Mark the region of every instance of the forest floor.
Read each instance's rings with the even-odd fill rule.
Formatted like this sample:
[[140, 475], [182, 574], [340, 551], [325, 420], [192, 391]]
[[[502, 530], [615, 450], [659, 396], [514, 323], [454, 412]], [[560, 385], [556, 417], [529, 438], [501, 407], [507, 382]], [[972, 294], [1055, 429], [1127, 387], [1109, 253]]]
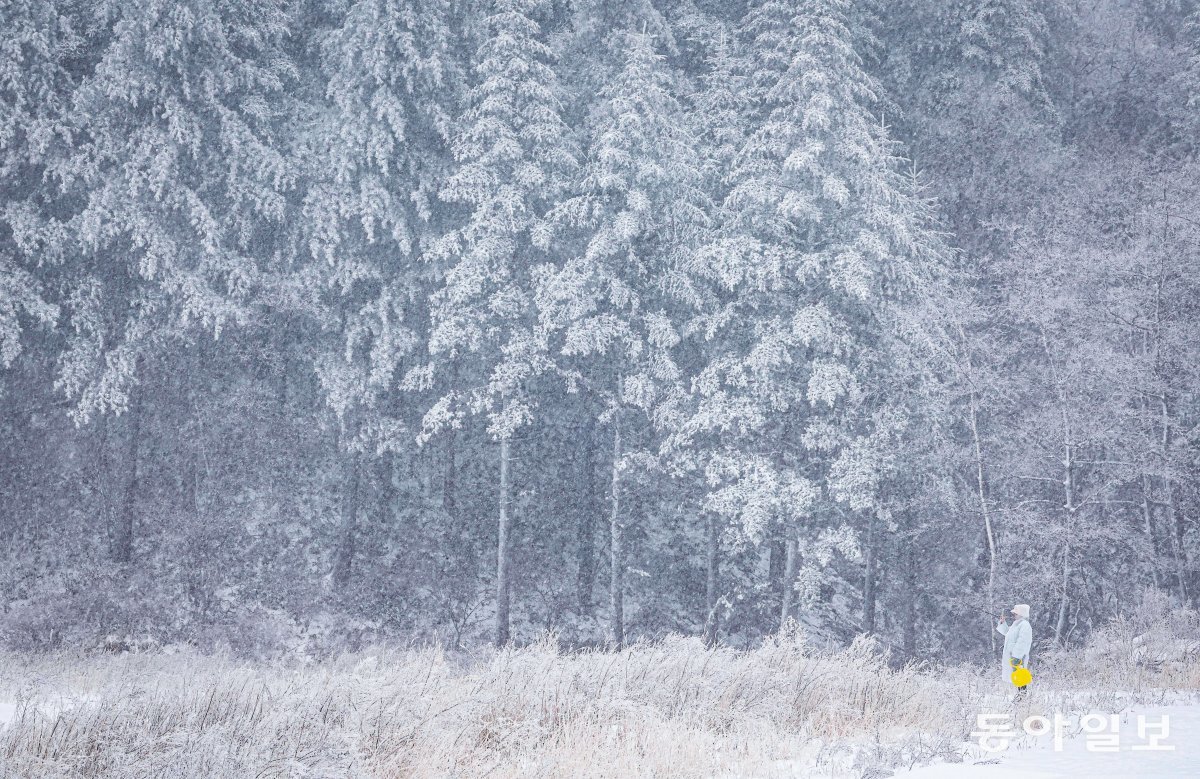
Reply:
[[[1200, 776], [1200, 640], [1166, 629], [1125, 624], [1074, 651], [1043, 655], [1030, 699], [1014, 710], [996, 666], [893, 665], [869, 639], [839, 651], [810, 648], [799, 635], [776, 639], [753, 651], [707, 650], [697, 640], [680, 638], [636, 644], [619, 652], [564, 652], [548, 640], [520, 649], [453, 655], [436, 648], [396, 650], [379, 648], [325, 658], [256, 662], [184, 650], [125, 654], [0, 655], [0, 777], [111, 777], [529, 777], [817, 777], [869, 779], [895, 775], [925, 779], [1016, 779]], [[1029, 715], [1062, 716], [1062, 747], [1050, 735], [1017, 737], [1001, 753], [984, 752], [976, 735], [984, 713], [1002, 714], [1019, 729]], [[1108, 719], [1084, 720], [1087, 714], [1118, 715], [1119, 752], [1096, 752], [1081, 727], [1107, 728]], [[1167, 714], [1171, 728], [1160, 742], [1174, 751], [1135, 751], [1150, 741], [1137, 729], [1139, 713], [1152, 728]]]

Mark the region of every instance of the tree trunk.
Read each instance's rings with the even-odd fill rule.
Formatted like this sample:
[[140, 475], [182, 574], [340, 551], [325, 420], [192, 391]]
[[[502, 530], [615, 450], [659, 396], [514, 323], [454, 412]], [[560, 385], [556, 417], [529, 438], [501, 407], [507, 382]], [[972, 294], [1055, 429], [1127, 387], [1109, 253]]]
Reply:
[[[100, 414], [92, 427], [92, 435], [90, 439], [90, 449], [92, 456], [85, 462], [91, 467], [86, 470], [88, 493], [95, 499], [94, 510], [102, 522], [103, 531], [111, 547], [112, 539], [115, 532], [115, 520], [118, 508], [113, 487], [114, 478], [112, 428], [110, 414]], [[15, 417], [23, 426], [27, 425], [27, 419]], [[22, 431], [27, 437], [28, 432]]]
[[186, 444], [188, 448], [185, 455], [183, 464], [181, 504], [180, 508], [189, 513], [199, 521], [201, 509], [200, 490], [202, 463], [197, 439]]
[[1162, 450], [1161, 461], [1165, 467], [1162, 479], [1165, 489], [1165, 505], [1167, 513], [1167, 526], [1171, 535], [1173, 556], [1175, 562], [1178, 594], [1183, 604], [1189, 603], [1185, 571], [1186, 566], [1182, 525], [1179, 521], [1171, 470], [1172, 429], [1169, 405], [1165, 393], [1159, 397], [1161, 414], [1161, 444]]
[[[1161, 431], [1160, 446], [1161, 444], [1160, 461], [1163, 467], [1162, 479], [1165, 490], [1165, 506], [1167, 513], [1167, 531], [1170, 535], [1172, 551], [1175, 563], [1178, 593], [1182, 603], [1188, 603], [1185, 568], [1185, 552], [1183, 548], [1183, 530], [1178, 518], [1172, 476], [1172, 421], [1167, 386], [1171, 373], [1169, 367], [1164, 366], [1162, 358], [1163, 291], [1168, 275], [1164, 266], [1164, 261], [1160, 258], [1159, 272], [1155, 282], [1154, 320], [1152, 353], [1155, 376], [1164, 382], [1160, 392], [1156, 397], [1159, 402]], [[1164, 236], [1169, 232], [1170, 214], [1169, 210], [1163, 226]]]
[[[995, 584], [997, 568], [997, 550], [994, 530], [986, 494], [984, 467], [981, 439], [978, 427], [978, 409], [975, 391], [970, 391], [970, 422], [974, 451], [976, 486], [989, 552], [989, 570], [987, 596], [988, 609], [995, 608]], [[993, 649], [995, 651], [995, 631], [991, 630]]]
[[595, 530], [597, 506], [596, 496], [593, 452], [594, 432], [594, 420], [589, 413], [588, 421], [581, 444], [582, 452], [582, 464], [577, 475], [583, 491], [582, 509], [579, 513], [577, 532], [577, 580], [576, 584], [578, 607], [581, 616], [591, 616], [594, 612], [594, 601], [593, 597], [596, 574], [596, 547]]
[[624, 644], [624, 622], [623, 599], [624, 577], [624, 549], [623, 526], [620, 514], [620, 479], [621, 437], [620, 420], [618, 414], [614, 413], [613, 422], [613, 452], [611, 482], [611, 504], [610, 527], [611, 534], [610, 603], [610, 644], [617, 649]]
[[718, 601], [720, 546], [720, 527], [718, 514], [708, 511], [707, 521], [706, 599], [705, 597], [706, 617], [704, 635], [704, 644], [710, 648], [716, 646], [719, 635], [719, 624]]
[[780, 616], [780, 629], [785, 630], [792, 615], [799, 552], [798, 547], [798, 541], [795, 529], [787, 528], [786, 557], [782, 592]]
[[359, 502], [360, 462], [359, 454], [347, 451], [344, 455], [343, 472], [343, 489], [341, 511], [341, 525], [339, 543], [332, 576], [334, 584], [340, 589], [346, 586], [351, 580], [355, 549], [357, 519]]
[[918, 589], [916, 538], [909, 537], [905, 539], [905, 547], [903, 553], [903, 576], [905, 596], [905, 601], [902, 606], [903, 621], [902, 634], [902, 650], [906, 661], [910, 662], [916, 659], [916, 632]]
[[1077, 513], [1080, 507], [1076, 501], [1076, 484], [1074, 479], [1075, 453], [1073, 432], [1068, 411], [1068, 400], [1064, 383], [1057, 369], [1045, 330], [1041, 331], [1043, 346], [1051, 371], [1059, 402], [1062, 425], [1063, 458], [1062, 485], [1064, 492], [1063, 508], [1065, 517], [1059, 609], [1056, 623], [1054, 641], [1061, 646], [1065, 639], [1065, 629], [1067, 610], [1070, 597], [1071, 551], [1070, 542], [1076, 525]]
[[497, 550], [495, 643], [499, 648], [504, 646], [510, 642], [510, 583], [509, 538], [510, 532], [509, 499], [509, 474], [510, 440], [506, 434], [500, 441], [500, 463], [498, 535]]
[[377, 510], [381, 525], [385, 527], [392, 525], [394, 508], [396, 500], [396, 489], [393, 482], [395, 454], [390, 450], [384, 452], [377, 461], [375, 478], [378, 490], [376, 501]]
[[867, 519], [867, 540], [865, 553], [863, 599], [862, 632], [868, 634], [875, 633], [876, 587], [876, 520], [874, 511], [869, 511]]
[[457, 432], [453, 427], [447, 431], [446, 452], [446, 459], [444, 473], [442, 496], [443, 507], [447, 516], [453, 520], [457, 517], [457, 456], [456, 452], [457, 444]]
[[136, 514], [136, 505], [139, 479], [138, 458], [141, 434], [142, 400], [142, 391], [140, 385], [135, 384], [131, 390], [129, 399], [127, 445], [124, 464], [125, 472], [121, 506], [117, 513], [113, 539], [112, 555], [115, 562], [125, 564], [131, 562]]
[[1156, 589], [1160, 587], [1158, 552], [1154, 530], [1153, 511], [1150, 489], [1149, 476], [1144, 472], [1140, 476], [1141, 498], [1141, 508], [1149, 553], [1149, 565], [1153, 584]]
[[[1073, 446], [1068, 442], [1064, 448], [1064, 474], [1063, 483], [1065, 500], [1064, 507], [1067, 522], [1062, 554], [1062, 568], [1060, 600], [1055, 630], [1055, 643], [1061, 646], [1065, 639], [1064, 631], [1070, 591], [1070, 541], [1075, 523], [1075, 517], [1078, 507], [1074, 502], [1075, 488], [1073, 466]], [[1069, 427], [1066, 439], [1070, 442]]]
[[785, 535], [775, 529], [771, 533], [767, 545], [767, 574], [771, 592], [776, 592], [781, 588], [784, 575], [787, 544]]
[[1179, 513], [1177, 509], [1172, 481], [1169, 476], [1164, 479], [1167, 492], [1166, 501], [1167, 518], [1172, 537], [1172, 545], [1175, 562], [1178, 593], [1182, 603], [1187, 605], [1190, 601], [1187, 585], [1186, 567], [1187, 567], [1186, 553], [1184, 549], [1184, 540], [1183, 527], [1179, 520]]
[[1069, 562], [1070, 556], [1069, 546], [1064, 546], [1063, 555], [1061, 594], [1058, 613], [1055, 628], [1055, 644], [1062, 646], [1065, 640], [1065, 623], [1067, 614], [1070, 568]]
[[772, 523], [768, 529], [769, 534], [766, 545], [767, 563], [767, 591], [771, 599], [770, 605], [775, 606], [777, 615], [782, 603], [782, 594], [786, 562], [787, 544], [785, 536], [776, 523]]
[[193, 349], [189, 350], [188, 371], [183, 377], [184, 384], [182, 388], [187, 405], [187, 412], [190, 422], [191, 432], [182, 443], [185, 447], [185, 472], [183, 476], [183, 510], [189, 512], [198, 522], [201, 514], [203, 474], [205, 467], [205, 441], [203, 435], [203, 422], [201, 418], [199, 390], [201, 379], [207, 366], [207, 340], [202, 334]]
[[285, 410], [289, 402], [290, 350], [292, 335], [288, 316], [279, 317], [279, 312], [274, 312], [277, 318], [272, 336], [272, 347], [278, 357], [278, 364], [274, 379], [276, 400], [280, 411]]

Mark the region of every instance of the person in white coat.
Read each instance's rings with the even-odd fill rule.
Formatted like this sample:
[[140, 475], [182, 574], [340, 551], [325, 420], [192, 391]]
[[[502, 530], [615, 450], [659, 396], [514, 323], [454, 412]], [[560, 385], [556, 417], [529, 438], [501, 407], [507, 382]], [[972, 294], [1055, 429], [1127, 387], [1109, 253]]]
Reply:
[[[1013, 607], [1012, 612], [1014, 621], [1011, 627], [1003, 617], [995, 629], [1005, 637], [1003, 652], [1003, 669], [1005, 681], [1010, 681], [1012, 672], [1018, 667], [1028, 668], [1028, 661], [1032, 640], [1032, 630], [1029, 620], [1029, 604], [1020, 604]], [[1017, 698], [1021, 697], [1026, 693], [1027, 684], [1017, 688]]]

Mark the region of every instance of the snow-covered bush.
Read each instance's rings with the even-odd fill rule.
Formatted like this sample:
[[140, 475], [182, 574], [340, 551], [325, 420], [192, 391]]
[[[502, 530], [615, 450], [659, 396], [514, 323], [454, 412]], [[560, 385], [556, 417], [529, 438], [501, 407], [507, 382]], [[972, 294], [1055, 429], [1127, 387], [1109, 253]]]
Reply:
[[509, 775], [707, 775], [725, 768], [759, 764], [846, 739], [869, 739], [895, 729], [925, 728], [957, 733], [967, 716], [979, 678], [971, 671], [932, 673], [912, 666], [895, 670], [868, 640], [840, 652], [815, 651], [796, 634], [753, 651], [706, 650], [698, 639], [676, 638], [635, 644], [619, 652], [561, 652], [552, 636], [526, 648], [450, 657], [438, 648], [402, 651], [371, 649], [304, 665], [245, 665], [227, 655], [205, 656], [190, 652], [90, 656], [86, 658], [12, 656], [0, 664], [0, 701], [15, 701], [16, 714], [0, 735], [0, 754], [18, 776], [233, 776], [275, 772], [290, 776], [361, 775], [376, 776]]
[[1082, 650], [1059, 651], [1048, 655], [1046, 669], [1061, 685], [1138, 692], [1151, 688], [1200, 689], [1200, 613], [1194, 609], [1175, 607], [1162, 591], [1147, 589], [1129, 614], [1119, 615], [1092, 633]]

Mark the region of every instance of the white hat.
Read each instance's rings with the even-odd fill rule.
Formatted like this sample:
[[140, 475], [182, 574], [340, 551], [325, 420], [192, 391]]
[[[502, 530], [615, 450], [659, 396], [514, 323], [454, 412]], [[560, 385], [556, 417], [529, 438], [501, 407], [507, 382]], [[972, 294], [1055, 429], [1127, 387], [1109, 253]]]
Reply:
[[1013, 606], [1012, 613], [1013, 613], [1023, 618], [1028, 619], [1029, 618], [1030, 608], [1028, 604], [1021, 604]]

